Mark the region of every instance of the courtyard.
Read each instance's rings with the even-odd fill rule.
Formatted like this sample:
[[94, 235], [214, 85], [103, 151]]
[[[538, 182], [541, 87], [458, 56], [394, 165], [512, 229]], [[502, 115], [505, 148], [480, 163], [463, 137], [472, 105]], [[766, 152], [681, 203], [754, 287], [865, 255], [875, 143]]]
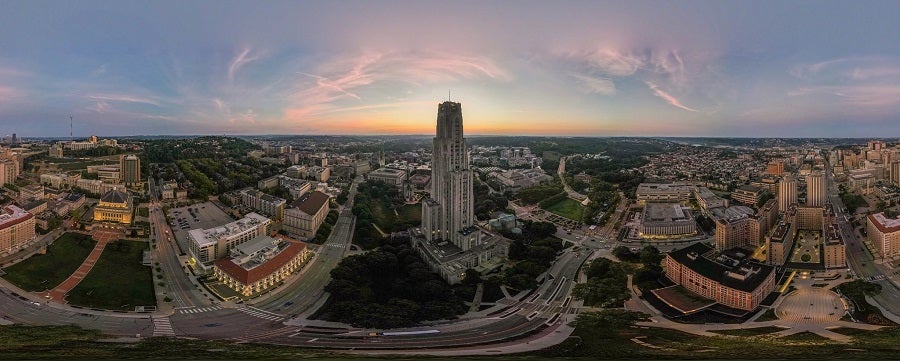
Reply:
[[822, 256], [821, 252], [822, 236], [821, 232], [808, 230], [800, 230], [797, 234], [792, 253], [790, 258], [790, 262], [795, 263], [805, 263], [818, 264], [822, 263]]
[[813, 287], [813, 279], [795, 279], [794, 284], [797, 289], [784, 297], [782, 301], [776, 308], [776, 315], [783, 320], [804, 323], [826, 323], [839, 321], [845, 313], [845, 306], [839, 295], [825, 287]]

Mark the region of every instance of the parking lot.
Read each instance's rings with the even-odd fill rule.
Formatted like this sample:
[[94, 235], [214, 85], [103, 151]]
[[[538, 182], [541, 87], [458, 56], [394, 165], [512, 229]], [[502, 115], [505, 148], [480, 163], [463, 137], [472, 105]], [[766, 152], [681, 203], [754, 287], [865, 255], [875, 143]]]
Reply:
[[170, 225], [182, 252], [186, 252], [189, 248], [188, 237], [188, 231], [199, 228], [207, 229], [217, 227], [232, 222], [233, 219], [211, 202], [206, 202], [184, 207], [170, 209], [167, 215]]

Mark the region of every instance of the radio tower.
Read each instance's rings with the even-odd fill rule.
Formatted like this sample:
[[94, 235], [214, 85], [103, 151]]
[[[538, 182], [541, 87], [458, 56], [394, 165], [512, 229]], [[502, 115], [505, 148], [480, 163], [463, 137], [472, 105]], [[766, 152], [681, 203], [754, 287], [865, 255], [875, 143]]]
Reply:
[[73, 135], [72, 128], [73, 130], [73, 118], [70, 114], [70, 141], [72, 141], [74, 140]]

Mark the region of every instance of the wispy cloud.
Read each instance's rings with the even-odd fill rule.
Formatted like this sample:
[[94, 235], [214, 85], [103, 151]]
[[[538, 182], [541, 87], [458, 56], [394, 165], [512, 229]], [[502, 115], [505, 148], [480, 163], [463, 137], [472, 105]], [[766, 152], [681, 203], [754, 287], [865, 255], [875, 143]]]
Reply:
[[[399, 52], [368, 53], [327, 60], [312, 71], [301, 71], [297, 73], [308, 80], [300, 79], [291, 98], [292, 106], [284, 111], [285, 119], [295, 121], [347, 109], [364, 110], [376, 109], [383, 103], [397, 103], [389, 95], [395, 92], [401, 92], [405, 95], [409, 88], [436, 84], [449, 85], [462, 80], [482, 79], [503, 82], [512, 79], [508, 72], [488, 58], [467, 56], [446, 53], [426, 52], [407, 53]], [[391, 89], [391, 93], [385, 93], [385, 89]]]
[[142, 97], [125, 94], [117, 94], [105, 93], [103, 94], [93, 94], [85, 96], [89, 99], [105, 101], [121, 102], [138, 103], [148, 104], [157, 106], [161, 106], [160, 101], [146, 97]]
[[611, 79], [571, 73], [570, 76], [574, 78], [582, 85], [582, 89], [587, 92], [605, 95], [611, 95], [616, 93], [616, 87], [614, 83]]
[[109, 65], [107, 64], [103, 64], [100, 66], [91, 73], [92, 76], [99, 76], [107, 73]]
[[900, 105], [900, 85], [846, 85], [842, 86], [826, 86], [804, 87], [788, 92], [788, 96], [827, 95], [835, 97], [839, 99], [844, 103], [848, 105], [863, 107], [883, 107]]
[[698, 110], [688, 107], [682, 104], [681, 101], [676, 98], [663, 90], [657, 85], [651, 82], [647, 81], [645, 83], [653, 92], [655, 96], [661, 98], [667, 102], [671, 105], [684, 110], [692, 112], [698, 112]]
[[228, 73], [228, 81], [234, 81], [236, 73], [245, 65], [260, 58], [257, 56], [250, 56], [251, 48], [245, 48], [232, 60], [229, 66]]

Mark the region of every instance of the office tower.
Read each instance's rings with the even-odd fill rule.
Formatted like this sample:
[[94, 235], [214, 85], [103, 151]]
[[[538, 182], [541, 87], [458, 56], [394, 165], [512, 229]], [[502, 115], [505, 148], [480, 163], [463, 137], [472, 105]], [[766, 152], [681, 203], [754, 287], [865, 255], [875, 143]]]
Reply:
[[779, 211], [785, 211], [793, 204], [797, 204], [797, 184], [795, 180], [790, 176], [784, 176], [779, 183], [779, 191], [778, 195], [779, 205]]
[[825, 182], [825, 175], [821, 172], [812, 172], [807, 178], [807, 206], [816, 207], [822, 207], [826, 202], [827, 193]]
[[141, 183], [140, 164], [140, 159], [134, 155], [122, 155], [120, 158], [120, 171], [123, 183], [127, 185], [135, 185]]
[[479, 241], [478, 237], [471, 237], [474, 231], [473, 187], [473, 175], [469, 165], [469, 156], [463, 134], [463, 123], [460, 103], [447, 101], [439, 105], [436, 130], [436, 136], [433, 140], [431, 198], [423, 202], [423, 233], [428, 241], [437, 240], [449, 241], [464, 251], [476, 246]]

